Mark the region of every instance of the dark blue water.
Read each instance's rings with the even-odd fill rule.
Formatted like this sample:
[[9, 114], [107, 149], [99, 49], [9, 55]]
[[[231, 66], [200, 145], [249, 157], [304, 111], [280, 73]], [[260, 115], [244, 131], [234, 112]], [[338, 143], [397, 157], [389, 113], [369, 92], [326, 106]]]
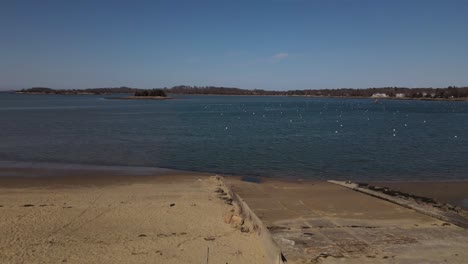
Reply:
[[378, 104], [369, 99], [320, 99], [299, 97], [237, 96], [178, 96], [175, 100], [154, 101], [112, 100], [99, 96], [25, 95], [0, 94], [0, 160], [46, 162], [101, 165], [138, 166], [158, 167], [229, 174], [292, 178], [375, 180], [468, 180], [468, 102], [444, 102], [381, 100]]

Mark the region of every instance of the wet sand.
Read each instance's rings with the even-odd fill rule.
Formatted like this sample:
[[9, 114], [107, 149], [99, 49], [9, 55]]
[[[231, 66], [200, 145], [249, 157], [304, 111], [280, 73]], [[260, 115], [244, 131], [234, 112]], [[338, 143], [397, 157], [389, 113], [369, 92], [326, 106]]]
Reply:
[[463, 181], [461, 182], [368, 182], [371, 184], [378, 186], [391, 188], [391, 189], [420, 196], [432, 198], [440, 202], [445, 203], [449, 203], [453, 205], [458, 206], [468, 211], [468, 181]]
[[89, 171], [81, 176], [75, 171], [65, 177], [58, 176], [30, 178], [0, 177], [0, 263], [175, 263], [266, 263], [262, 246], [257, 236], [251, 232], [244, 232], [224, 222], [225, 213], [234, 210], [233, 206], [220, 199], [216, 191], [221, 185], [221, 180], [201, 174], [176, 174], [156, 176], [92, 175]]

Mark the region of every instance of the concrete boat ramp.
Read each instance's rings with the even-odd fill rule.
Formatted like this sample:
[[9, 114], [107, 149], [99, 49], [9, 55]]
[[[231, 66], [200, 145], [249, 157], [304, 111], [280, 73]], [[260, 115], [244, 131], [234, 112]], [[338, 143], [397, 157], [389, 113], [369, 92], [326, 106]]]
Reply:
[[408, 206], [404, 207], [391, 201], [383, 200], [355, 190], [345, 184], [337, 184], [329, 182], [295, 182], [266, 180], [260, 184], [227, 178], [226, 180], [231, 189], [243, 199], [270, 232], [273, 239], [280, 248], [288, 263], [468, 263], [468, 230], [456, 224], [451, 223], [444, 218], [436, 218], [432, 215], [416, 211]]

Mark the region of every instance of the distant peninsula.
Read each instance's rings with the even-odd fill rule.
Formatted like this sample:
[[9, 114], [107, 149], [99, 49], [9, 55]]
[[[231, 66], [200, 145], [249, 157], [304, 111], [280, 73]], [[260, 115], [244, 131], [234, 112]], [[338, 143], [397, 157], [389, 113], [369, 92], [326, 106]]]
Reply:
[[122, 86], [123, 87], [103, 88], [98, 88], [76, 89], [54, 89], [46, 87], [34, 87], [17, 91], [15, 93], [26, 94], [49, 94], [72, 95], [91, 95], [126, 94], [133, 94], [144, 89], [133, 88]]
[[152, 89], [142, 89], [126, 87], [104, 88], [75, 89], [62, 89], [58, 90], [45, 87], [32, 87], [34, 88], [24, 89], [15, 92], [21, 94], [45, 94], [68, 95], [99, 95], [122, 94], [133, 94], [133, 96], [123, 97], [110, 97], [107, 99], [167, 99], [171, 99], [166, 94], [165, 90], [156, 88]]
[[167, 94], [213, 95], [253, 95], [286, 96], [299, 96], [329, 98], [365, 98], [388, 99], [403, 99], [426, 100], [453, 100], [464, 101], [468, 100], [468, 87], [461, 87], [451, 86], [444, 88], [417, 88], [395, 87], [367, 88], [358, 89], [354, 88], [324, 89], [291, 90], [285, 91], [274, 91], [258, 89], [251, 90], [231, 87], [207, 86], [196, 86], [181, 85], [170, 88], [165, 88], [143, 89], [127, 87], [99, 88], [77, 89], [62, 89], [58, 90], [45, 87], [35, 87], [18, 91], [15, 93], [28, 94], [50, 94], [73, 95], [91, 95], [122, 94], [133, 94], [133, 96], [119, 98], [122, 99], [155, 99], [168, 98]]

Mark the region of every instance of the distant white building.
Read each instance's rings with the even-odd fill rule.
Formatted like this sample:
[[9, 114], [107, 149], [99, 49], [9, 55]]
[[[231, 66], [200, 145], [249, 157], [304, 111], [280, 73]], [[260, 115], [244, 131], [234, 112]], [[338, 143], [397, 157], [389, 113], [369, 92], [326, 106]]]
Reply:
[[398, 93], [394, 96], [397, 98], [404, 98], [405, 96], [406, 95], [402, 93]]
[[372, 95], [372, 98], [384, 98], [389, 97], [387, 94], [383, 93], [376, 93]]

